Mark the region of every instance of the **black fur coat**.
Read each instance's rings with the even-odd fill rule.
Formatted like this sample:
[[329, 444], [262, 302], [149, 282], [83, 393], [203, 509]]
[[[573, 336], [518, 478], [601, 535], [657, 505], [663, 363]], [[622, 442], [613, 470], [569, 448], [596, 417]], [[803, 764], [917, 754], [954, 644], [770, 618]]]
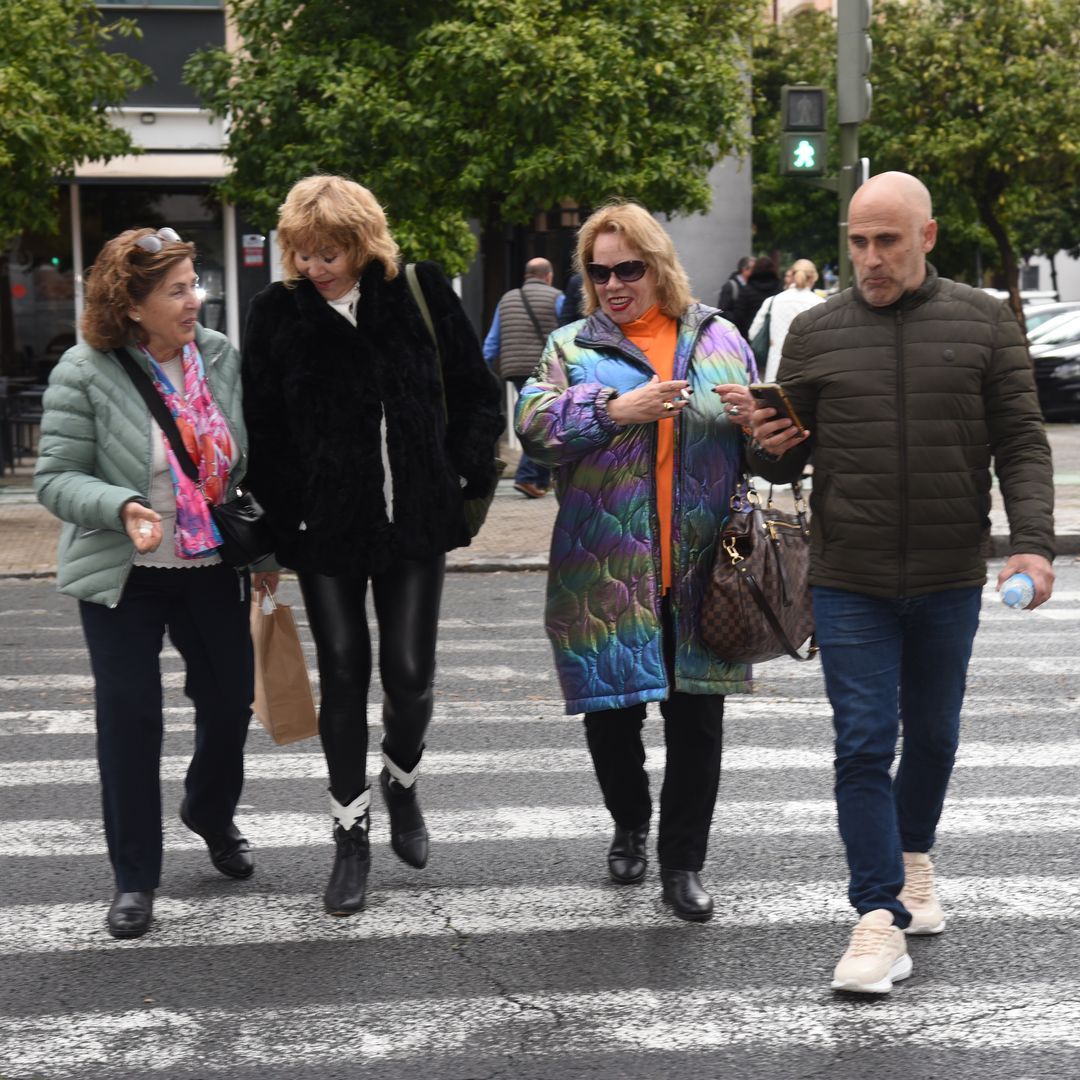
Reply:
[[[441, 351], [448, 417], [445, 421], [435, 349], [402, 271], [389, 281], [381, 263], [373, 262], [362, 272], [356, 328], [332, 308], [307, 279], [290, 288], [275, 282], [251, 301], [243, 345], [244, 412], [251, 445], [247, 484], [266, 512], [278, 536], [277, 559], [285, 567], [327, 575], [380, 573], [399, 558], [426, 559], [470, 542], [462, 510], [462, 498], [487, 494], [495, 483], [494, 450], [501, 429], [500, 388], [483, 359], [478, 339], [449, 283], [434, 263], [418, 263], [417, 272], [435, 325]], [[385, 411], [393, 493], [393, 522], [384, 503], [379, 406]]]

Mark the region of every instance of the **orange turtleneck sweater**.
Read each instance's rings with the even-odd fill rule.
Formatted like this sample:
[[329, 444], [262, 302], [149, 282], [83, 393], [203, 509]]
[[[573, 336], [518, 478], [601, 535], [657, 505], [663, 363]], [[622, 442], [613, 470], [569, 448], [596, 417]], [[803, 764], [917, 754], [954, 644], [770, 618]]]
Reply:
[[[639, 318], [621, 327], [626, 337], [643, 352], [661, 381], [672, 381], [677, 337], [677, 321], [661, 312], [655, 304]], [[665, 595], [671, 587], [672, 566], [671, 550], [674, 437], [674, 425], [678, 420], [665, 420], [657, 421], [657, 451], [655, 474], [660, 535], [662, 588]]]

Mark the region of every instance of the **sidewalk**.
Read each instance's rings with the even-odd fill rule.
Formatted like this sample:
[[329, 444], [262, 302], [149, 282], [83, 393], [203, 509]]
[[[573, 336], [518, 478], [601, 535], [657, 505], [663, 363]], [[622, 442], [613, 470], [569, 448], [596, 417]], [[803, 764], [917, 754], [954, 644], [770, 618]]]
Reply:
[[[537, 500], [525, 498], [512, 488], [512, 477], [518, 454], [504, 448], [502, 454], [509, 464], [505, 478], [500, 483], [485, 526], [471, 546], [449, 553], [446, 567], [451, 571], [544, 570], [547, 566], [549, 541], [557, 507], [553, 494]], [[32, 469], [27, 466], [0, 478], [0, 578], [54, 577], [59, 523], [36, 503], [31, 488]], [[1057, 552], [1063, 556], [1080, 554], [1080, 424], [1052, 424], [1047, 427], [1055, 465]], [[1007, 523], [996, 488], [991, 518], [994, 555], [1003, 555], [1008, 545]], [[758, 486], [764, 494], [768, 487]]]

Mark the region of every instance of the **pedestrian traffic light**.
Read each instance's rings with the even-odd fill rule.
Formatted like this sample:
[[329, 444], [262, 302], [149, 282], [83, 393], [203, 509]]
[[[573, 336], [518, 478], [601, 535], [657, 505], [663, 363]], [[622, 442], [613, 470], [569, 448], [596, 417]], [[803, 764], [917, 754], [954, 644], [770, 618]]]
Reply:
[[869, 33], [872, 10], [872, 0], [838, 0], [837, 13], [837, 119], [839, 124], [860, 124], [869, 118], [872, 100], [872, 88], [868, 79], [872, 55], [872, 41]]
[[781, 175], [820, 176], [826, 172], [828, 152], [828, 139], [826, 129], [826, 90], [822, 87], [797, 84], [782, 87], [782, 123], [780, 169]]

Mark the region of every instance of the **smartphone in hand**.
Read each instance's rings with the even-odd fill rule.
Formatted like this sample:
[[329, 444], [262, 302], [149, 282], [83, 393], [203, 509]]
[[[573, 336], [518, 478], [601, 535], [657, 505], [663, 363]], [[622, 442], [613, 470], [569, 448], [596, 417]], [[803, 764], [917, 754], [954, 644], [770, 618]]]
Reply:
[[776, 418], [787, 417], [800, 432], [805, 432], [806, 428], [802, 423], [782, 387], [775, 383], [753, 383], [747, 388], [757, 404], [763, 407], [772, 407], [776, 412]]

